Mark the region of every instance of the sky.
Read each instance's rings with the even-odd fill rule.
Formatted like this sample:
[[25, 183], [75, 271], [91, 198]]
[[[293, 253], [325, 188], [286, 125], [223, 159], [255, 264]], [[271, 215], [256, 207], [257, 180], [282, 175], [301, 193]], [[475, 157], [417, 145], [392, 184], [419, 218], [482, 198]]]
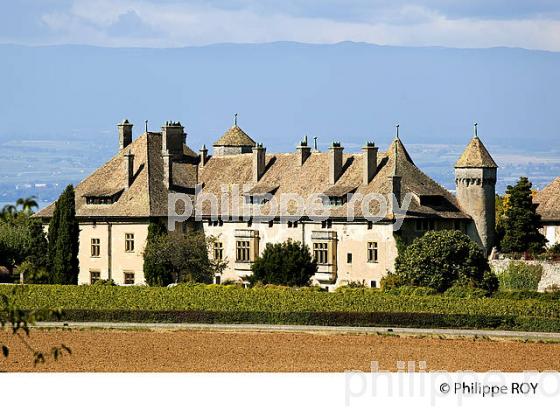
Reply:
[[386, 45], [415, 46], [435, 46], [475, 48], [503, 46], [555, 51], [560, 51], [560, 0], [430, 0], [418, 1], [394, 0], [136, 0], [0, 0], [0, 43], [28, 45], [79, 44], [116, 47], [184, 47], [228, 42], [241, 43], [260, 43], [278, 41], [293, 41], [309, 43], [335, 43], [343, 41], [365, 42]]

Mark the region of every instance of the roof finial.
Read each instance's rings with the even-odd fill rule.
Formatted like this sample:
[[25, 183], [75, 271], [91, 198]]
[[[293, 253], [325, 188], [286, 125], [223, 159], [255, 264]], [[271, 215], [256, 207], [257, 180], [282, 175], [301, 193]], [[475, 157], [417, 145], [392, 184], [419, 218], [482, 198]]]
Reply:
[[145, 120], [145, 131], [147, 135], [148, 132], [148, 120]]
[[396, 129], [396, 138], [399, 139], [399, 129], [400, 125], [398, 123], [395, 125]]
[[477, 132], [477, 128], [478, 124], [476, 121], [474, 124], [474, 136], [476, 137], [478, 136]]
[[237, 126], [237, 119], [238, 115], [239, 114], [235, 113], [234, 118], [234, 126]]
[[318, 151], [317, 144], [317, 136], [316, 136], [312, 139], [314, 139], [314, 151], [316, 152]]

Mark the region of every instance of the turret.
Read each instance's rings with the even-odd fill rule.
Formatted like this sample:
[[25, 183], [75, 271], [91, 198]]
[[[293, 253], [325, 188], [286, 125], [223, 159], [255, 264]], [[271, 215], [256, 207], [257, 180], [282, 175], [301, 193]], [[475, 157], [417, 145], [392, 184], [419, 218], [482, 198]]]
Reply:
[[467, 233], [489, 254], [495, 243], [495, 189], [497, 174], [497, 165], [477, 135], [477, 124], [475, 124], [475, 134], [458, 161], [455, 166], [456, 193], [457, 199], [462, 208], [473, 219], [473, 223], [468, 229]]

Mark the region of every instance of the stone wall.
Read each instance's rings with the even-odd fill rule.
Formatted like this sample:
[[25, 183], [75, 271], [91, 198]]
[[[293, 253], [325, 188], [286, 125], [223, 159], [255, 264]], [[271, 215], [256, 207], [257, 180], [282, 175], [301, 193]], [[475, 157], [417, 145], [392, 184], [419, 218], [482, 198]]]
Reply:
[[[560, 285], [560, 262], [551, 262], [528, 260], [514, 260], [517, 262], [522, 262], [531, 265], [541, 265], [543, 268], [543, 274], [537, 290], [541, 292], [549, 286], [553, 284]], [[504, 271], [512, 260], [510, 259], [489, 260], [491, 268], [497, 273]]]

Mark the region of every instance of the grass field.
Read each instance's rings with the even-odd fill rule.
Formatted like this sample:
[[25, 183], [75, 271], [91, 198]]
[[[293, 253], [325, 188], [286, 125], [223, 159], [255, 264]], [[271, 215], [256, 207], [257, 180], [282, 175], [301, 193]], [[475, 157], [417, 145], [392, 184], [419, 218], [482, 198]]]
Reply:
[[560, 344], [536, 342], [429, 338], [349, 334], [293, 333], [238, 331], [139, 331], [107, 330], [32, 330], [29, 342], [36, 348], [46, 350], [53, 345], [63, 343], [72, 348], [72, 355], [64, 355], [57, 363], [51, 360], [34, 368], [31, 356], [20, 340], [10, 337], [6, 340], [12, 347], [11, 358], [0, 361], [0, 370], [15, 371], [44, 371], [119, 372], [123, 371], [160, 372], [192, 371], [198, 372], [339, 372], [350, 370], [370, 371], [372, 361], [377, 361], [381, 370], [397, 371], [398, 361], [414, 361], [417, 369], [425, 361], [426, 370], [459, 371], [463, 370], [486, 371], [560, 370]]

